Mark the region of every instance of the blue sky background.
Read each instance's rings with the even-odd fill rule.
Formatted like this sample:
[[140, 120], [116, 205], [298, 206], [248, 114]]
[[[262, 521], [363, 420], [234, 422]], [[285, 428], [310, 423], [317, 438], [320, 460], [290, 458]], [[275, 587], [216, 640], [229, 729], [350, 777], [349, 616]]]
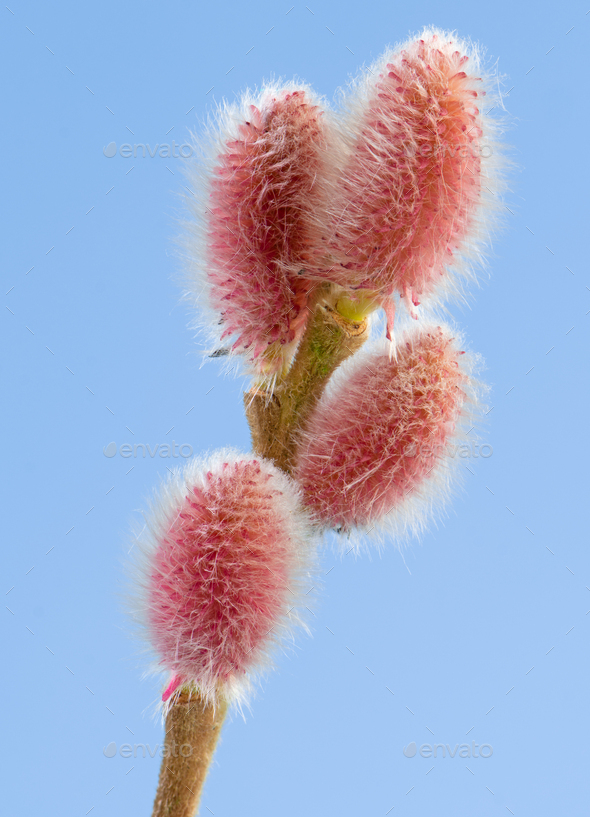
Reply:
[[[455, 317], [485, 361], [493, 408], [481, 439], [493, 446], [493, 456], [466, 461], [465, 488], [444, 524], [401, 555], [390, 545], [381, 557], [340, 559], [327, 548], [321, 560], [325, 583], [314, 610], [313, 631], [267, 680], [244, 721], [237, 715], [227, 722], [203, 796], [202, 815], [352, 815], [587, 815], [589, 802], [590, 560], [588, 545], [588, 357], [590, 281], [587, 258], [588, 124], [586, 47], [590, 17], [582, 3], [495, 4], [342, 2], [227, 4], [49, 3], [13, 1], [0, 11], [2, 89], [2, 331], [4, 548], [2, 558], [3, 728], [3, 811], [16, 817], [150, 814], [160, 758], [104, 757], [103, 746], [162, 742], [162, 727], [148, 713], [161, 688], [155, 679], [145, 680], [120, 600], [127, 532], [156, 484], [167, 474], [168, 459], [105, 458], [107, 443], [189, 443], [197, 452], [229, 445], [248, 450], [249, 436], [241, 406], [242, 380], [221, 377], [215, 362], [202, 369], [178, 286], [173, 244], [183, 182], [179, 159], [104, 157], [106, 144], [184, 142], [219, 101], [272, 76], [301, 77], [327, 97], [386, 47], [431, 23], [481, 42], [504, 73], [514, 162], [505, 229], [496, 241], [489, 276]], [[406, 758], [401, 750], [410, 743], [468, 743], [493, 746], [490, 758]]]

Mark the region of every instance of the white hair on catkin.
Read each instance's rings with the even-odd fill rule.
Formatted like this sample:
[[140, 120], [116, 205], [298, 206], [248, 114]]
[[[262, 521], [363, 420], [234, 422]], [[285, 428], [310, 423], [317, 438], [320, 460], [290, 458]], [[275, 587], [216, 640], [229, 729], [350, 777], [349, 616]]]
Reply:
[[[146, 674], [167, 672], [198, 692], [207, 702], [215, 704], [220, 696], [241, 709], [253, 691], [253, 684], [273, 666], [272, 653], [294, 644], [294, 629], [308, 630], [304, 617], [314, 579], [316, 529], [302, 505], [299, 490], [292, 480], [268, 461], [229, 449], [189, 461], [184, 469], [177, 469], [159, 489], [150, 504], [142, 534], [134, 538], [130, 611], [152, 662]], [[180, 688], [160, 707], [164, 717], [180, 693]]]
[[[323, 262], [313, 274], [321, 279], [324, 274], [344, 286], [374, 289], [389, 299], [396, 290], [412, 312], [419, 301], [432, 304], [450, 299], [465, 300], [467, 283], [476, 279], [476, 271], [485, 267], [492, 236], [502, 222], [506, 161], [501, 139], [505, 117], [496, 66], [487, 67], [482, 47], [435, 28], [426, 28], [418, 35], [388, 50], [339, 94], [339, 109], [331, 115], [331, 130], [339, 132], [337, 155], [341, 171], [327, 179], [329, 205], [325, 218]], [[429, 107], [417, 107], [416, 98], [428, 93], [427, 59], [437, 48], [440, 55], [441, 88], [451, 87], [456, 110], [452, 134], [467, 134], [447, 144], [442, 137], [429, 131], [423, 117], [428, 113], [434, 123], [450, 121], [439, 99]], [[441, 183], [433, 184], [420, 150], [426, 149], [441, 157]], [[421, 207], [423, 188], [431, 195], [421, 228], [408, 207]], [[482, 86], [487, 95], [476, 114], [468, 99]], [[471, 120], [483, 133], [468, 147], [470, 129], [461, 122]], [[458, 72], [464, 58], [469, 75], [450, 75], [456, 62]], [[476, 158], [457, 161], [468, 148]], [[388, 94], [376, 96], [379, 81]], [[433, 269], [419, 267], [422, 256]], [[452, 177], [455, 189], [444, 187]], [[477, 176], [477, 186], [472, 184], [473, 171]], [[453, 223], [452, 213], [457, 212], [456, 228]], [[406, 66], [402, 52], [410, 55]], [[408, 239], [408, 250], [399, 250]], [[452, 253], [445, 248], [449, 239]]]
[[[203, 339], [209, 355], [226, 357], [226, 369], [235, 368], [236, 355], [260, 376], [268, 375], [269, 386], [275, 373], [288, 364], [296, 348], [305, 320], [306, 280], [299, 276], [307, 246], [312, 240], [320, 186], [315, 187], [315, 179], [322, 174], [320, 166], [325, 159], [322, 102], [304, 82], [269, 81], [256, 91], [247, 90], [235, 104], [221, 103], [206, 132], [192, 135], [198, 157], [186, 163], [187, 191], [183, 198], [189, 216], [182, 224], [183, 234], [179, 241], [184, 269], [185, 298], [196, 312], [192, 326]], [[266, 206], [271, 211], [288, 220], [283, 224], [268, 222]], [[239, 177], [243, 152], [246, 193]], [[263, 125], [269, 115], [276, 124], [272, 130]], [[221, 194], [225, 212], [214, 205]], [[226, 304], [229, 317], [221, 318]]]
[[[328, 528], [340, 529], [344, 549], [366, 550], [370, 544], [380, 549], [389, 540], [400, 549], [443, 517], [448, 502], [460, 485], [463, 477], [457, 453], [461, 445], [478, 440], [474, 428], [482, 412], [481, 400], [486, 388], [473, 377], [481, 365], [480, 357], [471, 353], [460, 354], [464, 341], [461, 333], [439, 325], [423, 326], [412, 321], [413, 327], [398, 338], [398, 357], [390, 360], [386, 340], [371, 341], [336, 371], [319, 403], [303, 429], [294, 474], [302, 486], [306, 503]], [[451, 373], [449, 383], [438, 382], [439, 395], [424, 397], [419, 411], [412, 406], [416, 396], [424, 393], [425, 376], [420, 361], [420, 344], [431, 337], [440, 338], [447, 362], [438, 368]], [[453, 381], [452, 370], [454, 360], [460, 360], [460, 373]], [[402, 459], [417, 456], [432, 467], [424, 474], [427, 465]], [[418, 359], [418, 369], [405, 369], [408, 359]], [[430, 446], [424, 442], [425, 433], [434, 435]], [[402, 487], [407, 484], [409, 490], [402, 496]]]

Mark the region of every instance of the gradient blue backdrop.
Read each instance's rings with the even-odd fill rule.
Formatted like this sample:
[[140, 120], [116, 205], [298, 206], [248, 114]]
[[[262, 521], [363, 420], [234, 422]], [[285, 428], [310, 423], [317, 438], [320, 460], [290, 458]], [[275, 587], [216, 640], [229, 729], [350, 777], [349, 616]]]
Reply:
[[[248, 450], [249, 437], [241, 406], [242, 379], [223, 378], [214, 362], [203, 369], [180, 301], [173, 241], [183, 182], [179, 159], [104, 157], [106, 144], [184, 142], [219, 101], [271, 76], [300, 76], [327, 97], [386, 47], [432, 23], [482, 42], [503, 73], [514, 161], [506, 229], [496, 241], [490, 276], [455, 317], [486, 361], [492, 408], [484, 434], [494, 456], [464, 461], [466, 486], [445, 524], [401, 556], [392, 546], [380, 558], [323, 556], [324, 586], [314, 610], [313, 631], [265, 682], [244, 721], [236, 715], [227, 723], [204, 793], [202, 813], [218, 817], [372, 815], [588, 815], [589, 807], [590, 557], [588, 551], [588, 351], [590, 295], [585, 232], [588, 214], [588, 9], [579, 2], [524, 4], [333, 2], [247, 4], [46, 3], [12, 0], [0, 11], [2, 92], [2, 379], [3, 403], [2, 708], [3, 815], [149, 815], [160, 759], [104, 757], [105, 745], [160, 744], [163, 729], [148, 713], [161, 688], [155, 679], [144, 681], [119, 598], [128, 528], [166, 471], [169, 460], [106, 458], [102, 448], [111, 442], [188, 443], [197, 451], [229, 445]], [[488, 743], [494, 752], [486, 759], [404, 757], [403, 747], [411, 743]]]

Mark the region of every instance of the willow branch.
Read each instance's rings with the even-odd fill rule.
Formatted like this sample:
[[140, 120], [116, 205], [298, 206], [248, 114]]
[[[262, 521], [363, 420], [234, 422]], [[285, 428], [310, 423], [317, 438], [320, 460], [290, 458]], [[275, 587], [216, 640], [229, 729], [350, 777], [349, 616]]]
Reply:
[[183, 690], [178, 699], [170, 708], [166, 721], [166, 736], [161, 769], [152, 817], [192, 817], [196, 814], [203, 786], [220, 733], [227, 708], [226, 701], [218, 702], [215, 707], [209, 704], [197, 693]]
[[299, 345], [297, 354], [288, 373], [272, 394], [255, 387], [244, 395], [246, 415], [251, 430], [253, 450], [260, 455], [273, 461], [275, 465], [290, 474], [293, 468], [299, 436], [309, 415], [319, 400], [332, 374], [339, 365], [361, 347], [368, 335], [367, 319], [356, 321], [348, 319], [336, 311], [336, 293], [333, 288], [318, 301]]
[[[356, 321], [345, 317], [336, 310], [336, 289], [320, 289], [296, 356], [287, 374], [271, 395], [257, 386], [244, 395], [247, 418], [251, 429], [253, 448], [258, 454], [271, 460], [286, 473], [292, 472], [299, 436], [309, 414], [320, 399], [329, 379], [338, 366], [361, 347], [368, 335], [367, 320]], [[227, 703], [217, 704], [215, 709], [204, 701], [199, 694], [183, 689], [179, 698], [170, 708], [166, 721], [166, 734], [164, 755], [152, 817], [194, 817], [226, 712]]]

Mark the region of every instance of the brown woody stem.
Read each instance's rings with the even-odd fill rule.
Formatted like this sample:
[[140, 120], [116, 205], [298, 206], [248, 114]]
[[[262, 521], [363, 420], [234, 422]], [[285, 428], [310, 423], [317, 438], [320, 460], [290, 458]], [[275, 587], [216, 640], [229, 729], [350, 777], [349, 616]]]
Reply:
[[359, 321], [349, 320], [335, 310], [338, 294], [332, 287], [317, 303], [299, 346], [297, 354], [286, 376], [272, 394], [255, 387], [244, 395], [246, 415], [251, 431], [253, 448], [256, 453], [273, 461], [275, 465], [287, 473], [292, 474], [299, 436], [310, 413], [319, 400], [334, 370], [347, 358], [360, 348], [368, 336], [367, 319]]
[[171, 706], [166, 721], [165, 747], [152, 817], [192, 817], [196, 814], [204, 782], [220, 733], [227, 708], [226, 701], [218, 702], [215, 707], [208, 703], [196, 692], [183, 689], [177, 701]]

